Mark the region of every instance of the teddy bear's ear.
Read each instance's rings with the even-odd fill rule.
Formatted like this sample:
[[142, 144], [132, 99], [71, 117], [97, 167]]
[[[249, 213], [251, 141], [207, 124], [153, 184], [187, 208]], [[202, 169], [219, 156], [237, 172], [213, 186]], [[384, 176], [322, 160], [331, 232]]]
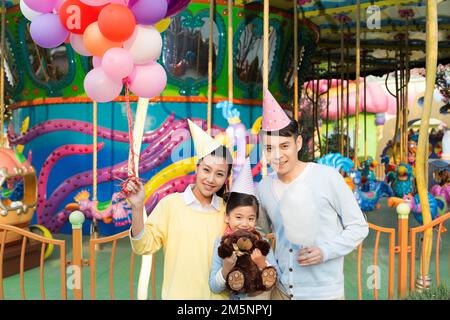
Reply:
[[261, 240], [262, 238], [259, 232], [255, 229], [251, 230], [251, 233], [254, 234], [257, 239], [257, 240]]

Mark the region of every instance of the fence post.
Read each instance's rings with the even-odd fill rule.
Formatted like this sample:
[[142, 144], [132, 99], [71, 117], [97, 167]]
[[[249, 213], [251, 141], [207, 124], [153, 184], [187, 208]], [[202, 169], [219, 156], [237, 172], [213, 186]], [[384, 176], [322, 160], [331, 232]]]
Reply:
[[410, 211], [410, 209], [408, 205], [404, 203], [400, 203], [396, 208], [398, 216], [398, 244], [399, 248], [398, 269], [398, 298], [400, 299], [406, 297], [407, 291], [407, 281], [408, 277], [407, 273], [408, 267], [407, 268], [408, 256], [408, 230], [409, 226], [408, 222]]
[[72, 263], [74, 284], [73, 288], [74, 296], [74, 300], [83, 300], [83, 289], [82, 280], [83, 276], [82, 267], [83, 267], [82, 260], [82, 226], [85, 220], [84, 214], [80, 211], [74, 211], [69, 215], [69, 220], [72, 225], [72, 232], [73, 254], [73, 259]]

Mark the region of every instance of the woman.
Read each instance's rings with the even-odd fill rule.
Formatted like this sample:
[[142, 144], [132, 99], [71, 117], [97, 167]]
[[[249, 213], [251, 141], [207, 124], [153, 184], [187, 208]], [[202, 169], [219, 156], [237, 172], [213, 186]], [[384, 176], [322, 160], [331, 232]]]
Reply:
[[160, 248], [164, 248], [164, 276], [162, 290], [162, 299], [228, 299], [226, 293], [216, 294], [210, 291], [208, 282], [211, 265], [211, 258], [215, 239], [222, 234], [225, 228], [224, 219], [225, 208], [222, 197], [226, 183], [232, 168], [232, 157], [228, 150], [213, 139], [193, 123], [189, 122], [199, 160], [197, 164], [195, 183], [187, 187], [185, 192], [168, 195], [160, 201], [144, 224], [143, 213], [145, 193], [142, 183], [130, 183], [127, 187], [130, 194], [128, 198], [132, 208], [132, 227], [129, 232], [133, 251], [137, 254], [151, 254], [157, 252]]

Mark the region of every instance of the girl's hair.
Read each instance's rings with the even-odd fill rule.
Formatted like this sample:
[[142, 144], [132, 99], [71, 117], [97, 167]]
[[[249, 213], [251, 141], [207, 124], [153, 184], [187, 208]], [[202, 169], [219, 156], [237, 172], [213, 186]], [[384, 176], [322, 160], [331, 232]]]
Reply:
[[[230, 175], [232, 170], [233, 159], [231, 154], [229, 150], [224, 146], [220, 146], [208, 155], [224, 158], [228, 166], [227, 177], [228, 179]], [[216, 193], [217, 196], [222, 197], [224, 196], [225, 191], [227, 187], [225, 182], [221, 189], [219, 189]], [[202, 162], [204, 157], [198, 160], [197, 167]]]
[[227, 193], [224, 198], [226, 202], [226, 214], [229, 215], [231, 211], [238, 207], [247, 206], [251, 206], [255, 209], [257, 218], [259, 217], [259, 202], [255, 196], [247, 194], [235, 192], [230, 192], [232, 193]]

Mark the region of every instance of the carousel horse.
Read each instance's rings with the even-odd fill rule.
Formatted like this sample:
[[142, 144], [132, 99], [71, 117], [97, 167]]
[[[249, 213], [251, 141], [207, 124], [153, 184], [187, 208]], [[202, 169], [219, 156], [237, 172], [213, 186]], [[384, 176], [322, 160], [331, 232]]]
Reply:
[[[401, 203], [405, 203], [410, 207], [412, 214], [413, 212], [414, 217], [419, 224], [423, 224], [422, 211], [420, 203], [419, 195], [412, 196], [411, 194], [406, 194], [403, 198], [395, 197], [390, 197], [388, 200], [388, 207], [395, 207]], [[436, 197], [429, 193], [428, 194], [428, 199], [430, 206], [430, 211], [432, 219], [433, 220], [447, 212], [447, 205], [445, 199], [441, 197]]]
[[403, 164], [399, 165], [396, 169], [395, 173], [391, 172], [387, 175], [387, 179], [392, 182], [391, 186], [395, 196], [401, 198], [408, 194], [413, 193], [412, 172], [412, 167], [408, 164]]

